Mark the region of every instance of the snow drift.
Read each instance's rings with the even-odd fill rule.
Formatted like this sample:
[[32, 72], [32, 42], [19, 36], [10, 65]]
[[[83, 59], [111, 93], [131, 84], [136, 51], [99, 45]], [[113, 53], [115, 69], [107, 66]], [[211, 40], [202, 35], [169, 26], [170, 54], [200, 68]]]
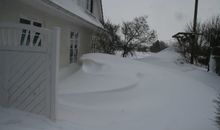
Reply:
[[[59, 99], [58, 116], [59, 120], [67, 120], [79, 125], [84, 129], [104, 130], [120, 130], [124, 129], [129, 130], [138, 129], [165, 130], [163, 129], [176, 130], [204, 130], [216, 130], [213, 121], [215, 114], [215, 110], [213, 102], [217, 94], [214, 89], [200, 81], [190, 77], [184, 73], [196, 70], [196, 68], [191, 66], [179, 64], [176, 60], [179, 56], [175, 53], [173, 49], [168, 49], [158, 54], [152, 54], [152, 56], [137, 61], [109, 55], [101, 54], [89, 54], [85, 55], [81, 58], [82, 66], [79, 71], [61, 83], [59, 88], [58, 95]], [[183, 67], [182, 71], [177, 70]]]
[[88, 54], [81, 57], [81, 65], [80, 69], [69, 77], [60, 82], [57, 92], [57, 119], [56, 123], [52, 123], [44, 118], [14, 111], [11, 114], [11, 110], [0, 109], [0, 129], [6, 130], [18, 128], [18, 130], [31, 129], [45, 129], [49, 130], [52, 129], [67, 130], [71, 129], [78, 130], [140, 130], [146, 129], [153, 130], [218, 130], [214, 124], [215, 112], [215, 105], [213, 101], [216, 97], [218, 92], [220, 92], [219, 87], [220, 81], [218, 77], [212, 73], [208, 73], [203, 69], [183, 63], [179, 60], [179, 55], [172, 49], [167, 49], [158, 54], [151, 54], [144, 58], [135, 60], [127, 59], [116, 56], [101, 54]]
[[[141, 72], [131, 69], [133, 64], [136, 62], [134, 61], [123, 59], [121, 58], [103, 54], [89, 54], [82, 56], [80, 60], [82, 63], [82, 65], [78, 72], [71, 76], [65, 80], [63, 80], [60, 86], [59, 91], [60, 93], [64, 93], [66, 94], [71, 93], [71, 94], [75, 93], [104, 92], [121, 90], [130, 88], [135, 87], [139, 80], [139, 76], [141, 75]], [[74, 90], [73, 88], [72, 86], [74, 86]]]

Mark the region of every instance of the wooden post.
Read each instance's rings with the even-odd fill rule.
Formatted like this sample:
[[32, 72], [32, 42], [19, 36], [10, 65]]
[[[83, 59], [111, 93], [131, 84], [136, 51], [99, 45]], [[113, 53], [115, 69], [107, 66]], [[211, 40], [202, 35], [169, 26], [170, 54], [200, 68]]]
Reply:
[[195, 34], [197, 31], [196, 29], [197, 25], [197, 21], [198, 7], [198, 0], [195, 0], [195, 4], [194, 17], [194, 23], [193, 30]]
[[51, 91], [51, 101], [50, 105], [51, 104], [50, 110], [51, 116], [49, 117], [53, 120], [57, 119], [56, 118], [56, 109], [55, 111], [56, 105], [55, 107], [56, 101], [56, 92], [58, 79], [59, 67], [59, 54], [60, 48], [59, 50], [60, 46], [60, 35], [61, 35], [60, 31], [61, 31], [59, 27], [55, 27], [53, 28], [52, 43], [51, 53], [52, 63], [52, 68], [51, 75], [52, 81], [51, 79], [52, 83], [51, 88], [52, 86]]

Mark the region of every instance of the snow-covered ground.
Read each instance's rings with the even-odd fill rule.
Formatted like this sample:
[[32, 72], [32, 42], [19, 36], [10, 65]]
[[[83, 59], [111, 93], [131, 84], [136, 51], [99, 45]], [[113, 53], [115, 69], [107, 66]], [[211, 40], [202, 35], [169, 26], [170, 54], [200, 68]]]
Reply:
[[220, 83], [220, 78], [212, 73], [207, 73], [205, 69], [183, 63], [179, 58], [179, 55], [171, 48], [169, 48], [157, 54], [147, 54], [147, 57], [141, 56], [141, 59], [134, 60], [121, 58], [122, 57], [102, 54], [89, 54], [85, 55], [81, 58], [82, 66], [78, 71], [62, 81], [59, 85], [57, 92], [57, 122], [53, 123], [42, 117], [13, 110], [8, 110], [0, 108], [0, 129], [3, 130], [37, 130], [41, 129], [50, 130], [112, 130], [141, 130], [145, 129], [154, 130], [217, 130], [214, 120], [215, 116], [215, 105], [213, 101], [217, 96], [220, 91], [219, 85]]

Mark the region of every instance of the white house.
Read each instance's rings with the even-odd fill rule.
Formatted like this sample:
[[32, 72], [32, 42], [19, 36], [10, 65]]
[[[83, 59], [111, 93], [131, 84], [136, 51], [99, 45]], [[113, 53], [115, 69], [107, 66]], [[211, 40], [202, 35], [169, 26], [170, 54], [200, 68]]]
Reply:
[[63, 68], [69, 68], [71, 71], [72, 64], [74, 64], [81, 55], [90, 51], [92, 37], [97, 30], [102, 28], [101, 21], [103, 21], [102, 0], [0, 0], [0, 105], [7, 107], [14, 107], [19, 109], [44, 115], [52, 119], [55, 119], [55, 87], [59, 73], [62, 73]]

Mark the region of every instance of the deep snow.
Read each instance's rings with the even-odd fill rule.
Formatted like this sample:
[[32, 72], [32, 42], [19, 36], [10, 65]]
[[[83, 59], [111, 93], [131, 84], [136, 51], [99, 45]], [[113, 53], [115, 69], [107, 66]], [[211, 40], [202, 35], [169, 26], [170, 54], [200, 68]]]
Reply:
[[214, 120], [215, 116], [215, 104], [212, 102], [220, 91], [218, 87], [220, 83], [219, 77], [212, 73], [207, 73], [205, 69], [186, 64], [179, 59], [179, 55], [171, 48], [169, 48], [158, 54], [147, 54], [147, 57], [135, 60], [120, 58], [122, 57], [102, 54], [90, 54], [84, 55], [81, 59], [82, 65], [80, 69], [69, 77], [60, 82], [57, 92], [57, 119], [56, 123], [52, 123], [42, 117], [40, 117], [12, 110], [0, 109], [0, 130], [7, 130], [15, 128], [17, 130], [23, 130], [22, 127], [36, 129], [54, 129], [67, 130], [71, 129], [78, 130], [141, 130], [145, 129], [154, 130], [217, 130]]

